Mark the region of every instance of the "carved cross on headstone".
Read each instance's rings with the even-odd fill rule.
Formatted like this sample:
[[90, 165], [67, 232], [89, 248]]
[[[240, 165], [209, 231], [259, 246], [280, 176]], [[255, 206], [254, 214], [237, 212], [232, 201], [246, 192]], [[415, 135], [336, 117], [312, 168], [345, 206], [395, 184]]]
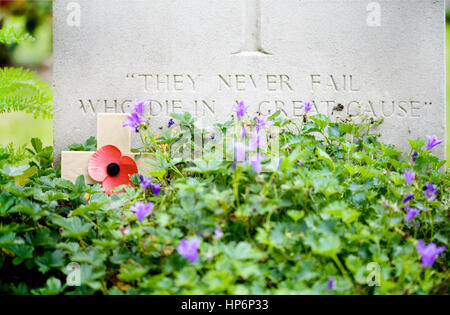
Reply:
[[[131, 129], [122, 127], [128, 114], [121, 114], [101, 113], [97, 115], [97, 147], [100, 148], [106, 145], [114, 145], [121, 151], [122, 155], [126, 155], [133, 158], [137, 155], [131, 152]], [[79, 175], [84, 175], [86, 183], [92, 184], [97, 183], [92, 180], [88, 174], [88, 161], [95, 152], [71, 151], [62, 151], [61, 156], [61, 177], [68, 180], [75, 181]], [[136, 162], [139, 170], [150, 170], [151, 166], [143, 161], [151, 157], [144, 155]]]
[[261, 15], [260, 0], [244, 0], [243, 3], [244, 8], [243, 15], [244, 26], [243, 31], [243, 42], [241, 50], [234, 54], [239, 55], [271, 55], [262, 49], [261, 40]]

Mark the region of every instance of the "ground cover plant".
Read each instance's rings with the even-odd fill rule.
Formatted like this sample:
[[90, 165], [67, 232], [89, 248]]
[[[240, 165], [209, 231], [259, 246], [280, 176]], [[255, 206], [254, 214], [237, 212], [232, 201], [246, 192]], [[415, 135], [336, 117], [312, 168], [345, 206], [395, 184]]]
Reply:
[[[114, 192], [124, 191], [108, 197], [100, 185], [86, 185], [82, 176], [74, 183], [61, 179], [58, 171], [52, 168], [51, 147], [44, 148], [38, 139], [33, 139], [31, 147], [14, 150], [12, 146], [0, 148], [0, 292], [19, 294], [343, 294], [448, 294], [449, 174], [442, 170], [444, 163], [433, 155], [433, 148], [442, 143], [434, 137], [410, 140], [411, 152], [405, 155], [392, 146], [380, 142], [374, 130], [380, 122], [368, 118], [356, 124], [348, 120], [333, 123], [326, 115], [311, 115], [312, 103], [305, 103], [303, 121], [298, 125], [276, 113], [269, 118], [249, 117], [245, 103], [236, 104], [233, 120], [217, 125], [213, 133], [195, 128], [195, 118], [188, 113], [182, 115], [174, 114], [165, 129], [158, 134], [150, 132], [151, 119], [144, 116], [146, 101], [136, 101], [124, 127], [140, 134], [143, 146], [134, 151], [153, 155], [151, 173], [132, 175], [133, 187], [120, 186]], [[205, 141], [202, 155], [194, 159], [196, 149], [194, 136], [200, 133]], [[96, 150], [95, 138], [83, 144], [70, 145], [71, 150]], [[270, 130], [278, 127], [281, 131], [274, 142]], [[79, 267], [81, 277], [72, 278]], [[180, 150], [185, 154], [173, 155]]]

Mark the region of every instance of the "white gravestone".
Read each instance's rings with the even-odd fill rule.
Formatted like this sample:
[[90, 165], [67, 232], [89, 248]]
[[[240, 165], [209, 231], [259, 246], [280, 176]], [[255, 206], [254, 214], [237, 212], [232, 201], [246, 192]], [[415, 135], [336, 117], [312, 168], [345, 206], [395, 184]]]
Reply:
[[[188, 111], [197, 117], [199, 127], [211, 127], [215, 121], [223, 122], [229, 118], [237, 101], [243, 100], [250, 106], [249, 113], [267, 115], [279, 110], [283, 115], [299, 120], [304, 113], [302, 103], [311, 99], [315, 104], [312, 113], [320, 112], [334, 117], [361, 113], [369, 116], [386, 118], [381, 130], [384, 141], [397, 145], [408, 153], [410, 149], [407, 139], [437, 135], [439, 139], [445, 139], [445, 33], [444, 0], [397, 0], [373, 1], [351, 0], [152, 0], [54, 0], [54, 128], [55, 158], [59, 162], [59, 153], [67, 144], [83, 141], [96, 133], [96, 113], [120, 113], [129, 111], [128, 104], [135, 98], [153, 100], [147, 110], [152, 117], [152, 128], [156, 131], [167, 126], [170, 114]], [[433, 149], [438, 156], [444, 157], [445, 145]]]

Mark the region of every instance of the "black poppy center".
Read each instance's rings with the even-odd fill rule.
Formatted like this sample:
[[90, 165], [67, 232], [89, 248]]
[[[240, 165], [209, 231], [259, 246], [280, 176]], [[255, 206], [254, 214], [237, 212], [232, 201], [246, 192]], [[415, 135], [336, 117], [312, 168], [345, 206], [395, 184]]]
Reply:
[[119, 174], [120, 170], [120, 166], [116, 163], [110, 163], [107, 167], [107, 174], [110, 176], [115, 176]]

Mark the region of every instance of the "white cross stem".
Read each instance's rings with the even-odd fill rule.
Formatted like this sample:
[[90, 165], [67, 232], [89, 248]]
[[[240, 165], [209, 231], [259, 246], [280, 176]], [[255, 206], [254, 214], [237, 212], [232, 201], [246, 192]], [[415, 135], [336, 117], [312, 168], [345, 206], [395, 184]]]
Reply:
[[253, 55], [267, 55], [269, 54], [262, 49], [261, 40], [261, 13], [260, 0], [242, 0], [244, 6], [243, 15], [244, 26], [243, 31], [243, 41], [241, 50], [236, 54]]

